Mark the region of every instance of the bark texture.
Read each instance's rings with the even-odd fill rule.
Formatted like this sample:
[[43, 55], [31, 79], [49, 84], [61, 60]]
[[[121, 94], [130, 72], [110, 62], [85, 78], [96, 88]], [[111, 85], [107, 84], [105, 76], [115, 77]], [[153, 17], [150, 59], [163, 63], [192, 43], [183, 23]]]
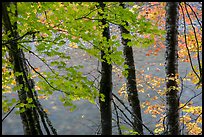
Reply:
[[[105, 60], [101, 62], [102, 67], [101, 70], [102, 75], [101, 73], [100, 87], [100, 91], [99, 92], [105, 96], [105, 101], [101, 101], [99, 98], [100, 107], [101, 117], [102, 133], [100, 134], [105, 135], [111, 135], [112, 133], [112, 110], [111, 106], [112, 88], [112, 65], [107, 63], [107, 61], [105, 57], [105, 53], [102, 49], [101, 52], [101, 59]], [[108, 26], [104, 28], [103, 33], [103, 37], [106, 37], [108, 41], [109, 38], [110, 40], [110, 35], [109, 28]], [[103, 2], [99, 2], [99, 6], [104, 12], [105, 5]], [[101, 19], [102, 25], [107, 25], [107, 23], [105, 19]], [[103, 13], [99, 13], [99, 15], [103, 16]], [[110, 51], [110, 47], [108, 50]]]
[[[125, 58], [125, 64], [128, 65], [127, 71], [128, 71], [127, 81], [126, 84], [128, 96], [128, 100], [132, 109], [132, 113], [134, 114], [133, 119], [133, 130], [139, 133], [139, 134], [143, 134], [142, 118], [141, 113], [140, 102], [139, 100], [137, 87], [136, 82], [136, 78], [135, 67], [134, 62], [133, 51], [132, 47], [128, 46], [129, 39], [124, 39], [122, 36], [122, 43], [124, 46], [123, 51]], [[129, 34], [130, 33], [124, 26], [120, 26], [121, 33]], [[120, 7], [121, 5], [124, 9], [125, 7], [126, 6], [122, 3], [120, 3]], [[125, 22], [127, 26], [128, 26], [128, 22]]]
[[166, 80], [167, 80], [166, 84], [167, 90], [166, 94], [167, 116], [167, 131], [169, 135], [178, 135], [180, 134], [179, 121], [179, 114], [178, 107], [179, 109], [178, 90], [178, 85], [176, 80], [178, 77], [178, 19], [179, 15], [178, 10], [178, 2], [167, 2], [166, 9], [166, 29], [167, 33], [166, 38]]
[[[26, 135], [43, 135], [43, 134], [40, 123], [39, 116], [39, 114], [41, 119], [44, 127], [48, 135], [50, 135], [50, 132], [46, 124], [44, 119], [46, 119], [48, 124], [55, 135], [57, 133], [56, 132], [43, 109], [39, 101], [38, 102], [37, 94], [34, 87], [35, 85], [33, 80], [29, 78], [28, 79], [29, 72], [30, 74], [29, 68], [27, 65], [26, 58], [25, 58], [23, 50], [19, 47], [18, 48], [17, 40], [15, 40], [19, 37], [17, 29], [17, 22], [12, 23], [8, 13], [12, 11], [7, 11], [7, 7], [11, 4], [14, 4], [15, 7], [14, 16], [16, 18], [18, 17], [17, 8], [17, 4], [16, 2], [12, 3], [7, 2], [3, 2], [2, 5], [2, 15], [4, 24], [4, 28], [6, 32], [6, 33], [10, 32], [9, 38], [14, 39], [12, 40], [11, 40], [7, 46], [7, 47], [9, 51], [10, 62], [12, 63], [14, 67], [13, 71], [15, 72], [22, 73], [22, 75], [18, 76], [15, 77], [15, 78], [17, 85], [23, 85], [23, 87], [18, 91], [18, 95], [20, 102], [26, 104], [28, 103], [26, 99], [28, 98], [32, 98], [33, 100], [33, 104], [36, 106], [33, 108], [28, 108], [24, 107], [25, 111], [19, 114], [21, 118], [22, 122], [25, 136]], [[19, 108], [22, 109], [24, 108]]]

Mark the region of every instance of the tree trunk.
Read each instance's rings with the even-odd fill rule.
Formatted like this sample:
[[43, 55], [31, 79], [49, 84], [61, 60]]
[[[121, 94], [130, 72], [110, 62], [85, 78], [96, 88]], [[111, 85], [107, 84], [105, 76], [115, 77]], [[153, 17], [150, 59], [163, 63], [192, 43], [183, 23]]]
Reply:
[[[128, 96], [128, 100], [132, 109], [132, 113], [134, 114], [133, 119], [133, 130], [139, 133], [139, 134], [143, 134], [142, 120], [141, 113], [140, 102], [138, 97], [138, 93], [136, 83], [135, 65], [134, 64], [133, 52], [132, 47], [131, 47], [126, 44], [131, 40], [127, 39], [124, 39], [122, 36], [122, 43], [124, 46], [123, 51], [125, 58], [125, 64], [129, 66], [128, 67], [126, 70], [128, 71], [127, 81], [126, 84]], [[120, 26], [121, 33], [129, 34], [130, 33], [126, 28], [125, 30], [124, 26]], [[125, 6], [121, 1], [120, 6], [122, 6], [124, 9], [125, 7]], [[127, 26], [129, 25], [127, 24], [129, 23], [125, 22]]]
[[[100, 107], [101, 117], [102, 133], [100, 134], [105, 135], [111, 135], [112, 133], [112, 112], [111, 105], [112, 87], [112, 65], [107, 63], [107, 61], [105, 57], [104, 59], [105, 53], [102, 49], [101, 51], [101, 59], [103, 59], [102, 64], [101, 72], [102, 74], [100, 84], [100, 90], [99, 92], [105, 96], [105, 101], [101, 101], [101, 99], [99, 99]], [[106, 40], [110, 39], [110, 36], [109, 27], [105, 27], [103, 31], [103, 37], [105, 37], [108, 39]], [[99, 2], [99, 7], [104, 11], [105, 4], [103, 2]], [[102, 25], [107, 25], [107, 23], [105, 19], [101, 19]], [[99, 13], [99, 15], [103, 16], [103, 13]], [[108, 48], [109, 51], [112, 49]]]
[[167, 2], [166, 9], [166, 29], [167, 33], [166, 38], [166, 78], [167, 82], [166, 84], [167, 90], [166, 94], [167, 112], [167, 131], [169, 135], [178, 135], [180, 134], [179, 121], [179, 114], [178, 107], [179, 109], [178, 91], [178, 85], [176, 80], [178, 79], [178, 20], [179, 16], [178, 11], [178, 2]]
[[45, 123], [44, 118], [46, 118], [47, 122], [54, 134], [56, 134], [55, 130], [52, 126], [47, 116], [43, 110], [41, 105], [37, 98], [37, 94], [34, 88], [35, 85], [33, 80], [28, 78], [29, 72], [30, 74], [23, 51], [20, 47], [18, 47], [17, 41], [14, 39], [18, 38], [17, 26], [17, 22], [12, 23], [9, 16], [7, 8], [10, 4], [14, 4], [15, 7], [14, 16], [16, 18], [18, 17], [17, 8], [17, 2], [11, 3], [2, 2], [2, 15], [5, 29], [6, 33], [10, 32], [10, 33], [8, 37], [12, 39], [10, 43], [11, 44], [6, 45], [9, 51], [10, 62], [12, 63], [14, 67], [13, 71], [16, 72], [23, 74], [19, 76], [15, 76], [15, 81], [16, 79], [17, 86], [22, 85], [24, 86], [18, 91], [18, 96], [21, 104], [22, 103], [26, 104], [28, 103], [26, 99], [28, 98], [32, 98], [33, 102], [32, 103], [36, 106], [33, 108], [29, 108], [23, 107], [25, 108], [20, 108], [20, 110], [25, 109], [25, 111], [19, 114], [21, 118], [22, 122], [25, 136], [26, 135], [43, 135], [41, 128], [39, 118], [39, 114], [40, 116], [44, 127], [48, 135], [50, 133]]

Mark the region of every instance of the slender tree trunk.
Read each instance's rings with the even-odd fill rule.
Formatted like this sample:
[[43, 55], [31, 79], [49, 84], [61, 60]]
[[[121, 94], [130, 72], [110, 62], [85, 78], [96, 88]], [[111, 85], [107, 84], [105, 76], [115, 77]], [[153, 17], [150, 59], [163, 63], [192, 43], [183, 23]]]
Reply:
[[166, 29], [167, 33], [166, 38], [166, 74], [167, 84], [166, 82], [167, 90], [166, 94], [167, 112], [167, 131], [169, 135], [178, 135], [180, 134], [179, 121], [179, 114], [178, 107], [179, 109], [178, 91], [178, 85], [176, 81], [178, 78], [178, 16], [179, 18], [178, 9], [178, 2], [167, 2], [166, 9]]
[[[102, 133], [100, 134], [105, 135], [111, 135], [112, 133], [112, 112], [111, 105], [112, 87], [112, 65], [107, 63], [107, 61], [105, 57], [105, 53], [102, 49], [101, 51], [101, 59], [103, 59], [102, 64], [101, 72], [102, 74], [100, 84], [100, 90], [99, 92], [105, 96], [105, 101], [101, 101], [101, 99], [99, 99], [100, 107], [101, 117]], [[110, 40], [110, 35], [109, 28], [108, 26], [104, 28], [103, 33], [103, 37], [106, 37], [108, 41], [109, 38]], [[103, 2], [99, 2], [99, 6], [104, 12], [105, 5]], [[107, 25], [107, 23], [105, 19], [101, 19], [102, 25]], [[103, 16], [103, 13], [99, 13], [99, 15]], [[108, 48], [109, 51], [112, 49]]]
[[14, 17], [16, 18], [18, 17], [17, 8], [17, 2], [11, 3], [2, 2], [2, 15], [5, 29], [6, 33], [10, 32], [9, 38], [13, 39], [9, 45], [7, 47], [9, 51], [10, 62], [12, 63], [14, 67], [13, 71], [16, 72], [23, 74], [19, 76], [16, 76], [15, 78], [17, 85], [17, 86], [22, 85], [22, 87], [18, 92], [18, 96], [21, 104], [22, 103], [27, 104], [27, 98], [32, 98], [33, 102], [35, 106], [34, 108], [28, 108], [24, 107], [19, 109], [25, 109], [25, 111], [21, 113], [20, 114], [21, 119], [23, 124], [24, 134], [27, 135], [43, 135], [41, 128], [39, 119], [39, 115], [40, 115], [42, 122], [43, 125], [48, 135], [50, 134], [46, 124], [45, 125], [44, 117], [47, 121], [47, 122], [54, 134], [56, 134], [56, 132], [44, 111], [43, 110], [41, 105], [37, 98], [37, 94], [34, 88], [35, 85], [33, 80], [29, 78], [28, 79], [29, 72], [30, 74], [23, 51], [20, 47], [18, 47], [17, 41], [14, 39], [18, 38], [17, 26], [17, 22], [12, 23], [9, 16], [7, 8], [9, 4], [13, 4], [15, 6]]
[[[11, 62], [14, 66], [14, 73], [17, 72], [22, 73], [24, 74], [16, 77], [15, 78], [18, 86], [19, 85], [23, 85], [22, 89], [19, 92], [18, 90], [18, 94], [20, 101], [21, 102], [27, 104], [26, 98], [31, 96], [32, 93], [27, 92], [24, 88], [29, 87], [25, 81], [25, 78], [23, 77], [28, 75], [27, 70], [25, 63], [23, 51], [18, 47], [17, 42], [18, 41], [13, 41], [12, 44], [9, 45], [9, 55], [11, 59]], [[31, 108], [27, 108], [26, 107], [25, 112], [21, 113], [20, 114], [22, 121], [25, 135], [37, 135], [42, 134], [42, 131], [40, 127], [39, 120], [36, 114], [37, 113], [36, 109]], [[7, 7], [10, 4], [8, 3], [2, 3], [2, 9], [4, 25], [5, 25], [6, 32], [10, 31], [11, 33], [9, 37], [14, 39], [18, 37], [17, 27], [17, 23], [16, 22], [12, 25], [8, 14]], [[17, 18], [17, 3], [14, 3], [15, 7], [16, 5], [15, 15]]]
[[[127, 81], [126, 84], [128, 96], [128, 100], [132, 109], [132, 113], [134, 114], [133, 119], [133, 130], [139, 133], [139, 134], [143, 134], [142, 119], [141, 114], [140, 101], [139, 101], [137, 88], [136, 81], [135, 67], [134, 63], [133, 52], [132, 47], [128, 46], [127, 43], [131, 40], [127, 39], [124, 39], [122, 36], [122, 43], [124, 46], [123, 51], [125, 58], [125, 64], [128, 65], [127, 71], [128, 71]], [[130, 33], [126, 28], [125, 30], [124, 26], [120, 26], [121, 32], [122, 33], [128, 34]], [[121, 1], [120, 6], [123, 6], [121, 7], [125, 8], [125, 6]], [[125, 22], [127, 26], [129, 25], [127, 24], [129, 23]]]

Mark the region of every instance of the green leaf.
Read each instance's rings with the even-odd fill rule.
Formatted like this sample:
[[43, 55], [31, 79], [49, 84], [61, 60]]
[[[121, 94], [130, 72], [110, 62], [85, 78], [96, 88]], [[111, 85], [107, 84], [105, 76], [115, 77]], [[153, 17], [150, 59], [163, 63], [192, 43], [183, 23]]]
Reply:
[[34, 101], [32, 100], [34, 99], [30, 98], [27, 97], [26, 99], [28, 103], [32, 103]]
[[20, 102], [19, 107], [23, 107], [22, 108], [27, 104], [21, 103]]
[[65, 107], [69, 106], [73, 106], [73, 105], [70, 101], [66, 100], [63, 102], [63, 104]]
[[13, 97], [11, 101], [13, 104], [17, 102], [18, 101], [14, 98]]
[[101, 101], [104, 102], [105, 102], [105, 95], [101, 93], [99, 95]]
[[39, 95], [40, 94], [44, 94], [45, 92], [46, 91], [38, 90]]
[[74, 105], [70, 108], [70, 112], [74, 112], [72, 111], [76, 110], [77, 107]]
[[53, 91], [49, 90], [46, 92], [50, 95], [54, 94], [53, 93]]
[[19, 84], [21, 85], [17, 85], [12, 88], [13, 91], [19, 91], [23, 88], [23, 84]]
[[130, 67], [126, 64], [124, 64], [123, 68], [126, 69], [128, 69]]
[[37, 107], [33, 104], [28, 104], [24, 107], [28, 108], [32, 108]]
[[122, 70], [122, 75], [126, 77], [128, 76], [128, 70], [124, 70], [123, 72]]
[[21, 113], [25, 112], [25, 108], [23, 108], [25, 107], [21, 108], [19, 112]]
[[19, 115], [21, 113], [18, 109], [16, 112], [15, 110], [15, 114]]
[[21, 72], [16, 72], [15, 71], [14, 76], [18, 77], [19, 76], [23, 76], [23, 73]]

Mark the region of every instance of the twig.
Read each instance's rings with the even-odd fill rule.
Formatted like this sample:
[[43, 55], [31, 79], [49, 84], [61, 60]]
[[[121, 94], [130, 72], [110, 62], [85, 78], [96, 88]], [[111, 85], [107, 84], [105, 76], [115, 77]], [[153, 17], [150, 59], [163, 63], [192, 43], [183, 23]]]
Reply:
[[6, 119], [9, 115], [19, 103], [15, 104], [7, 114], [3, 117], [2, 122]]
[[183, 79], [187, 76], [187, 71], [186, 69], [186, 73], [184, 77], [182, 77], [184, 78], [180, 77], [181, 85], [181, 89], [180, 94], [178, 99], [180, 103], [180, 99], [182, 95], [183, 91], [183, 87], [184, 87], [183, 83]]
[[199, 50], [199, 46], [197, 37], [194, 25], [193, 26], [192, 20], [188, 11], [186, 4], [186, 2], [183, 3], [185, 3], [185, 7], [189, 20], [190, 18], [191, 25], [193, 29], [196, 42], [197, 46], [197, 57], [200, 74], [200, 77], [198, 77], [199, 79], [199, 81], [202, 76], [202, 69], [200, 61]]
[[26, 60], [28, 64], [32, 69], [33, 70], [40, 76], [44, 79], [49, 86], [55, 90], [59, 91], [68, 95], [70, 95], [70, 94], [66, 92], [56, 88], [52, 86], [44, 76], [37, 71], [35, 69], [30, 63], [27, 59], [24, 60]]
[[[193, 120], [197, 121], [197, 120], [202, 114], [202, 112]], [[196, 123], [194, 123], [192, 127], [188, 130], [188, 133], [193, 129]], [[189, 122], [190, 122], [190, 121], [189, 120]]]
[[85, 18], [93, 12], [99, 9], [97, 7], [96, 5], [96, 9], [91, 10], [90, 12], [85, 15], [84, 15], [81, 17], [74, 19], [77, 20]]
[[116, 105], [116, 108], [117, 106], [118, 110], [120, 110], [120, 111], [131, 124], [132, 127], [133, 125], [133, 123], [124, 112], [121, 108]]
[[57, 75], [51, 67], [41, 58], [33, 52], [24, 46], [20, 44], [18, 44], [27, 50], [29, 51], [29, 53], [33, 54], [35, 56], [43, 62], [53, 73]]
[[199, 79], [200, 79], [199, 75], [198, 75], [193, 66], [191, 58], [190, 52], [187, 45], [186, 31], [185, 15], [184, 14], [183, 8], [179, 2], [179, 6], [181, 7], [183, 16], [184, 26], [184, 32], [185, 44], [188, 54], [190, 62], [191, 67], [193, 71], [196, 75], [198, 78]]
[[39, 33], [39, 31], [35, 31], [35, 32], [30, 31], [26, 33], [22, 36], [11, 40], [6, 41], [8, 42], [2, 43], [2, 45], [6, 45], [12, 43], [14, 41], [16, 41], [22, 39], [27, 35], [34, 35], [35, 33]]
[[183, 108], [192, 100], [198, 96], [202, 94], [202, 92], [199, 93], [188, 100], [182, 107], [178, 108], [178, 110]]
[[142, 123], [140, 119], [129, 110], [127, 106], [125, 106], [125, 104], [113, 93], [112, 92], [113, 97], [115, 97], [125, 108], [129, 113], [135, 117], [136, 117], [136, 119], [149, 131], [153, 136], [154, 134], [147, 126]]
[[194, 15], [196, 18], [201, 28], [202, 28], [202, 24], [200, 22], [200, 20], [199, 20], [197, 15], [190, 4], [186, 3], [184, 4], [188, 5], [194, 14]]
[[[203, 93], [201, 91], [200, 93], [194, 96], [187, 101], [183, 106], [178, 108], [178, 110], [175, 110], [175, 113], [186, 106], [191, 100], [195, 98], [201, 94]], [[163, 125], [165, 122], [164, 123], [165, 119], [168, 115], [167, 114], [164, 118]], [[168, 132], [169, 132], [167, 128], [166, 132], [161, 133], [164, 134]], [[172, 130], [173, 130], [173, 129], [172, 128]]]
[[113, 99], [113, 102], [116, 114], [117, 122], [117, 124], [119, 135], [122, 135], [122, 131], [121, 131], [119, 118], [117, 110], [115, 101]]

